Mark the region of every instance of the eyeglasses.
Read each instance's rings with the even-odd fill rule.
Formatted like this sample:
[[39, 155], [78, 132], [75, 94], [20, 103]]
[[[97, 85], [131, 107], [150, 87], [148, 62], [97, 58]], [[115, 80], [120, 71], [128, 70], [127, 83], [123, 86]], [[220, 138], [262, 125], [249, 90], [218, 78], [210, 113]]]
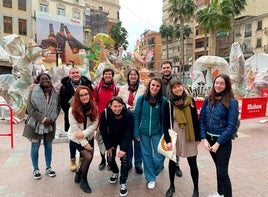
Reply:
[[87, 94], [80, 94], [79, 97], [89, 96], [89, 93], [85, 93]]

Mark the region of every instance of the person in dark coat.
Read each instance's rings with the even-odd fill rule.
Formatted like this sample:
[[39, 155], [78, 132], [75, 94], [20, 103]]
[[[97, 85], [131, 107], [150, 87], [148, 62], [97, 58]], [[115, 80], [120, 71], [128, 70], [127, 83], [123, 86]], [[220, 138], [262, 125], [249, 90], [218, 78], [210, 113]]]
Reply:
[[[128, 177], [128, 170], [127, 151], [133, 135], [134, 127], [134, 119], [133, 115], [127, 108], [125, 103], [124, 103], [122, 98], [118, 96], [113, 96], [109, 102], [107, 107], [103, 111], [101, 114], [100, 123], [100, 130], [107, 152], [107, 161], [110, 167], [112, 172], [112, 176], [110, 178], [110, 183], [112, 184], [117, 182], [119, 170], [115, 160], [116, 154], [119, 158], [121, 162], [120, 177], [120, 196], [127, 196], [128, 192], [126, 185], [126, 181]], [[118, 145], [120, 149], [117, 154], [117, 150]]]
[[[65, 77], [61, 80], [62, 86], [60, 90], [60, 99], [61, 107], [64, 113], [64, 128], [65, 132], [68, 132], [69, 127], [70, 127], [68, 115], [70, 106], [70, 101], [73, 96], [75, 91], [78, 86], [83, 85], [88, 86], [92, 92], [93, 90], [92, 83], [87, 77], [83, 76], [81, 76], [79, 69], [76, 67], [72, 67], [69, 72], [69, 76]], [[70, 161], [71, 161], [70, 170], [74, 172], [77, 170], [76, 157], [76, 147], [74, 142], [73, 141], [69, 141]], [[80, 157], [80, 161], [79, 161], [81, 164], [82, 157]]]

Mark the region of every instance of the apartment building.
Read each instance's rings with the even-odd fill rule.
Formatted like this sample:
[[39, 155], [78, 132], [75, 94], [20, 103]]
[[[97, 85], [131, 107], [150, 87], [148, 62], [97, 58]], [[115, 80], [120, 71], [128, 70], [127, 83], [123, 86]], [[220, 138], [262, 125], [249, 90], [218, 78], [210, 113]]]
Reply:
[[149, 30], [146, 30], [140, 37], [140, 43], [139, 50], [140, 54], [143, 58], [143, 59], [146, 63], [144, 66], [148, 69], [152, 71], [156, 70], [160, 70], [161, 66], [162, 56], [162, 52], [161, 35], [157, 32]]
[[[62, 62], [79, 64], [80, 61], [78, 52], [82, 45], [90, 45], [93, 36], [98, 33], [108, 33], [113, 24], [119, 21], [119, 12], [120, 8], [119, 4], [119, 0], [97, 0], [93, 1], [87, 0], [19, 0], [15, 1], [9, 0], [3, 0], [0, 9], [0, 38], [12, 34], [19, 34], [27, 44], [29, 39], [34, 39], [38, 45], [45, 47], [54, 47], [54, 52], [50, 54], [46, 62], [53, 64], [59, 55]], [[3, 46], [3, 42], [1, 38], [0, 44]], [[65, 43], [65, 37], [69, 41]], [[60, 39], [63, 42], [59, 42]]]

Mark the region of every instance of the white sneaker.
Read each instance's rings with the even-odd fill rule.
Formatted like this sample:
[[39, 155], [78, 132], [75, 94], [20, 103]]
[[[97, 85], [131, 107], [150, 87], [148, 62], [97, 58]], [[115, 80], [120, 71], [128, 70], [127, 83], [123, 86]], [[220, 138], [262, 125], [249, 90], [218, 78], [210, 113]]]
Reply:
[[154, 189], [155, 187], [155, 181], [149, 181], [147, 187], [148, 185], [148, 189]]
[[224, 195], [217, 194], [219, 193], [217, 192], [213, 193], [214, 194], [207, 196], [210, 197], [224, 197]]

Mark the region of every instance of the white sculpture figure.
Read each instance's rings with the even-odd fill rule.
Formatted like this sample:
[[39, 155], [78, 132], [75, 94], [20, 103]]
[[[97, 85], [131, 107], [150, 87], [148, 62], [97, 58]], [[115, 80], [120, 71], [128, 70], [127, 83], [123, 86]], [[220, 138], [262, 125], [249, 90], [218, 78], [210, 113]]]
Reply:
[[245, 74], [246, 76], [245, 69], [245, 62], [243, 54], [241, 49], [239, 43], [233, 43], [231, 47], [230, 58], [230, 66], [229, 68], [230, 78], [232, 81], [233, 82], [232, 87], [233, 90], [235, 95], [238, 97], [244, 97], [246, 93], [246, 85]]

